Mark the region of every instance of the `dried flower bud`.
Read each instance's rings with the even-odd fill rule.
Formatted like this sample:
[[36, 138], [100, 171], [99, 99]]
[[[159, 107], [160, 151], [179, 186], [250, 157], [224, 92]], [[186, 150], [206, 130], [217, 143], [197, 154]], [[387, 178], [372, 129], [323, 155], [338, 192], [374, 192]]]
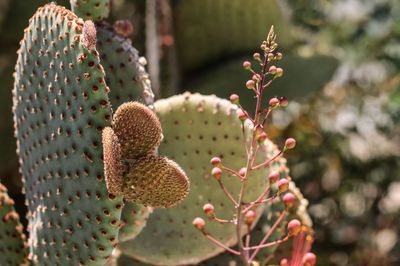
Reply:
[[247, 211], [245, 215], [244, 220], [246, 224], [246, 225], [251, 226], [254, 222], [256, 217], [256, 213], [252, 210], [248, 210], [250, 211]]
[[214, 215], [214, 206], [212, 204], [208, 203], [204, 205], [203, 208], [204, 213], [209, 217], [215, 216]]
[[254, 59], [259, 61], [260, 59], [260, 54], [258, 53], [254, 53], [253, 56]]
[[246, 87], [249, 89], [254, 89], [255, 88], [255, 84], [254, 80], [248, 80], [246, 83]]
[[276, 71], [276, 77], [280, 77], [283, 76], [283, 69], [281, 68], [277, 68]]
[[251, 68], [251, 62], [247, 61], [244, 61], [243, 64], [243, 68], [247, 70], [250, 70]]
[[286, 193], [282, 198], [283, 201], [286, 207], [289, 208], [293, 207], [294, 203], [296, 199], [294, 195], [295, 194], [293, 194], [289, 192], [290, 193]]
[[210, 162], [213, 166], [217, 166], [221, 164], [221, 159], [218, 157], [213, 157], [210, 161]]
[[301, 224], [299, 220], [295, 219], [292, 220], [288, 223], [287, 228], [288, 230], [290, 235], [294, 236], [298, 234], [300, 232], [301, 228]]
[[237, 104], [235, 105], [239, 104], [239, 96], [237, 94], [233, 94], [231, 95], [230, 96], [230, 100], [232, 104]]
[[245, 177], [247, 170], [245, 167], [243, 167], [239, 170], [239, 174], [241, 177]]
[[238, 114], [238, 118], [242, 121], [245, 121], [248, 117], [247, 112], [243, 111], [242, 109], [238, 109], [237, 114]]
[[218, 167], [214, 167], [211, 172], [212, 176], [214, 177], [218, 180], [219, 180], [222, 174], [222, 170]]
[[273, 75], [275, 75], [277, 71], [276, 65], [275, 67], [274, 65], [269, 68], [269, 73]]
[[272, 171], [268, 176], [269, 182], [272, 184], [278, 181], [279, 177], [280, 177], [280, 173], [277, 171]]
[[293, 149], [296, 145], [296, 140], [293, 138], [288, 138], [287, 140], [286, 138], [285, 145], [285, 149]]
[[312, 266], [316, 265], [317, 258], [315, 254], [310, 252], [309, 252], [304, 255], [303, 260], [304, 266]]
[[271, 107], [275, 107], [279, 105], [279, 101], [275, 96], [273, 99], [272, 97], [269, 101], [269, 106]]
[[200, 231], [204, 230], [205, 224], [206, 224], [204, 220], [205, 219], [203, 219], [199, 217], [198, 217], [194, 219], [192, 223], [196, 229], [197, 228], [198, 230], [202, 230]]
[[281, 192], [282, 193], [287, 191], [289, 186], [289, 181], [287, 179], [283, 178], [284, 179], [280, 179], [278, 182], [278, 186], [279, 192]]
[[290, 266], [288, 259], [284, 258], [280, 261], [280, 266]]
[[288, 103], [288, 98], [286, 97], [281, 97], [279, 100], [279, 104], [280, 106], [285, 107], [287, 106], [289, 102]]

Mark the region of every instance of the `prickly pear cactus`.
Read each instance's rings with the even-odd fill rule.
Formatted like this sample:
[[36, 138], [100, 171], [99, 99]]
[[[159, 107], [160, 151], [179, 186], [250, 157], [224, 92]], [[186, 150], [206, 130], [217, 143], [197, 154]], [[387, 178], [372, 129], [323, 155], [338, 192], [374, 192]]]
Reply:
[[114, 109], [121, 105], [123, 102], [130, 101], [137, 101], [146, 104], [147, 106], [151, 106], [154, 100], [154, 96], [151, 90], [151, 84], [147, 73], [145, 70], [146, 61], [144, 57], [139, 57], [138, 51], [132, 47], [131, 40], [116, 33], [112, 26], [104, 22], [97, 24], [97, 48], [99, 51], [101, 58], [102, 65], [103, 65], [107, 74], [106, 77], [106, 82], [112, 89], [109, 95], [110, 101]]
[[0, 255], [0, 265], [6, 266], [23, 265], [27, 265], [27, 255], [28, 251], [22, 225], [19, 219], [19, 215], [15, 212], [14, 207], [14, 201], [8, 196], [6, 187], [4, 187], [0, 182]]
[[110, 0], [70, 0], [72, 11], [78, 16], [86, 20], [100, 21], [108, 17], [110, 10]]
[[[155, 103], [156, 112], [160, 119], [163, 129], [164, 138], [158, 153], [167, 155], [178, 163], [187, 173], [191, 183], [191, 189], [188, 197], [175, 207], [171, 209], [158, 209], [153, 212], [148, 221], [146, 226], [136, 239], [120, 243], [119, 247], [124, 254], [150, 264], [161, 265], [171, 265], [194, 264], [223, 252], [221, 248], [216, 247], [200, 234], [191, 224], [194, 217], [198, 216], [204, 203], [211, 202], [215, 205], [216, 213], [219, 217], [226, 219], [232, 218], [232, 212], [231, 203], [219, 189], [218, 184], [210, 174], [211, 168], [209, 161], [212, 156], [220, 156], [225, 163], [234, 169], [239, 170], [245, 160], [242, 140], [241, 123], [236, 114], [236, 107], [226, 100], [222, 100], [214, 96], [204, 96], [197, 94], [184, 94], [164, 100], [160, 100]], [[233, 246], [236, 242], [235, 228], [211, 222], [206, 225], [208, 231], [226, 245]], [[248, 184], [248, 195], [260, 195], [266, 186], [266, 177], [269, 169], [263, 169], [255, 172]], [[233, 195], [237, 195], [239, 188], [239, 181], [227, 175], [222, 177], [227, 187]], [[274, 153], [276, 148], [266, 145], [262, 152], [263, 156], [269, 156]], [[258, 211], [260, 216], [261, 207]], [[244, 200], [255, 200], [248, 198]]]
[[153, 210], [151, 207], [147, 207], [140, 204], [132, 203], [127, 202], [123, 210], [121, 218], [122, 226], [119, 232], [119, 240], [120, 242], [129, 240], [133, 239], [142, 231], [145, 226], [148, 219]]
[[44, 265], [58, 265], [61, 261], [73, 265], [84, 264], [103, 265], [116, 244], [120, 217], [123, 205], [121, 198], [108, 193], [104, 182], [101, 139], [101, 130], [111, 122], [111, 110], [107, 95], [108, 89], [105, 83], [105, 74], [101, 65], [99, 55], [95, 48], [96, 33], [92, 23], [85, 23], [69, 10], [54, 4], [49, 4], [40, 8], [30, 20], [20, 47], [15, 72], [14, 95], [14, 120], [20, 165], [28, 209], [30, 256], [35, 264]]

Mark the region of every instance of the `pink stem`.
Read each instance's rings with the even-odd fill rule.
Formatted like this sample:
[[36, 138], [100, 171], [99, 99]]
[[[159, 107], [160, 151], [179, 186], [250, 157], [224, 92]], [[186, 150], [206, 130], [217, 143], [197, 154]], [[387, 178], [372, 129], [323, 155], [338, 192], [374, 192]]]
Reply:
[[226, 195], [229, 199], [234, 205], [236, 208], [238, 205], [238, 203], [237, 203], [229, 192], [223, 184], [221, 180], [218, 180], [218, 182], [221, 188]]
[[281, 155], [283, 154], [283, 151], [280, 151], [280, 152], [271, 158], [260, 164], [251, 168], [253, 169], [251, 170], [255, 170], [260, 168], [266, 165], [267, 165], [273, 161]]
[[235, 255], [238, 255], [238, 257], [241, 253], [226, 246], [217, 240], [207, 233], [203, 231], [203, 234], [212, 242], [216, 245]]
[[274, 241], [266, 244], [254, 246], [246, 248], [244, 249], [247, 250], [254, 250], [254, 249], [258, 250], [264, 248], [270, 247], [287, 241], [291, 238], [290, 237], [289, 235], [284, 238], [283, 239]]

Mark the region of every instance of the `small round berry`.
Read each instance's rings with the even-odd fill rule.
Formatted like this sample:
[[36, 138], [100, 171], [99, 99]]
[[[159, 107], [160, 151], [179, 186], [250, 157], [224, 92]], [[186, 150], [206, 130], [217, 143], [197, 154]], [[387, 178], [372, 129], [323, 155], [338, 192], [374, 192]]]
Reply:
[[253, 56], [254, 59], [256, 60], [260, 60], [260, 53], [254, 53]]
[[246, 83], [246, 87], [249, 89], [254, 89], [255, 88], [255, 84], [254, 80], [248, 80]]
[[287, 179], [283, 178], [278, 181], [278, 186], [279, 192], [281, 192], [282, 193], [287, 191], [289, 187], [289, 181]]
[[256, 213], [252, 210], [248, 210], [250, 211], [247, 211], [245, 215], [244, 220], [246, 224], [246, 225], [251, 226], [254, 222], [256, 217]]
[[243, 167], [239, 170], [239, 174], [241, 177], [245, 177], [247, 170], [245, 167]]
[[232, 104], [239, 104], [239, 96], [237, 94], [233, 94], [229, 96], [231, 97], [229, 98]]
[[212, 204], [208, 203], [204, 205], [203, 208], [204, 213], [208, 216], [210, 216], [208, 217], [214, 216], [214, 206]]
[[287, 97], [281, 97], [279, 100], [279, 105], [283, 107], [286, 107], [287, 106], [289, 102]]
[[247, 61], [244, 61], [243, 64], [243, 68], [247, 70], [251, 69], [251, 62]]
[[288, 138], [287, 140], [286, 138], [285, 145], [285, 149], [293, 149], [296, 145], [296, 140], [293, 138]]
[[268, 176], [269, 182], [272, 184], [278, 181], [279, 177], [280, 177], [280, 173], [277, 171], [272, 171]]
[[294, 236], [298, 234], [300, 232], [301, 228], [301, 224], [299, 220], [295, 219], [294, 219], [290, 221], [287, 226], [288, 230], [290, 235]]
[[271, 66], [269, 69], [269, 73], [273, 75], [275, 75], [277, 71], [277, 67], [275, 66]]
[[286, 193], [282, 198], [283, 201], [286, 207], [289, 208], [293, 207], [294, 203], [296, 199], [294, 195], [295, 194], [293, 194], [289, 192], [290, 193]]
[[312, 266], [316, 265], [317, 258], [315, 254], [310, 252], [309, 252], [304, 255], [303, 260], [304, 266]]
[[271, 107], [275, 107], [279, 105], [279, 101], [275, 96], [273, 99], [272, 97], [269, 101], [269, 106]]
[[204, 230], [205, 224], [206, 224], [204, 220], [205, 219], [203, 219], [199, 217], [198, 217], [194, 219], [192, 223], [196, 229], [197, 228], [198, 230], [202, 230], [200, 231]]
[[283, 76], [283, 69], [281, 68], [277, 68], [276, 71], [276, 77], [280, 77]]
[[211, 172], [212, 176], [214, 177], [218, 180], [219, 180], [222, 174], [222, 170], [218, 167], [214, 167]]
[[218, 157], [213, 157], [210, 161], [210, 162], [213, 166], [217, 166], [221, 164], [221, 159]]

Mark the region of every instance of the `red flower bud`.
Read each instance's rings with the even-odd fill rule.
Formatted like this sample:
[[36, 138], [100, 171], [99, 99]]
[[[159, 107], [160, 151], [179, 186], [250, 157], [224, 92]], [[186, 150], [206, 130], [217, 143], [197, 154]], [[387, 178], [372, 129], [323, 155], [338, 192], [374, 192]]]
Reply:
[[245, 215], [244, 220], [246, 224], [246, 225], [251, 226], [254, 222], [256, 217], [256, 213], [252, 210], [248, 210], [250, 211], [247, 211]]
[[247, 70], [251, 69], [251, 62], [247, 61], [244, 61], [243, 64], [244, 69], [248, 69]]
[[208, 203], [203, 206], [203, 210], [207, 216], [211, 217], [214, 216], [214, 206], [212, 204]]
[[204, 230], [205, 224], [206, 224], [204, 220], [205, 219], [203, 219], [199, 217], [198, 217], [194, 219], [192, 223], [195, 227], [196, 228], [199, 230], [202, 230], [200, 231]]
[[279, 101], [275, 96], [273, 99], [272, 97], [269, 101], [269, 105], [270, 107], [274, 107], [278, 106], [279, 102]]
[[254, 59], [256, 60], [260, 60], [260, 54], [258, 53], [254, 53], [253, 56]]
[[293, 207], [294, 203], [296, 199], [294, 195], [293, 194], [289, 192], [290, 193], [286, 193], [282, 198], [283, 201], [287, 208], [289, 208]]
[[280, 261], [280, 266], [290, 266], [288, 259], [284, 258]]
[[284, 179], [280, 179], [278, 182], [278, 184], [279, 192], [281, 192], [282, 193], [287, 191], [289, 186], [289, 181], [287, 179], [283, 178]]
[[247, 171], [248, 170], [244, 167], [239, 170], [239, 174], [241, 177], [245, 177]]
[[296, 140], [293, 138], [288, 138], [287, 140], [286, 138], [285, 145], [285, 149], [293, 149], [296, 145]]
[[248, 80], [246, 83], [246, 87], [249, 89], [254, 89], [255, 88], [255, 84], [254, 80]]
[[278, 181], [279, 177], [280, 177], [280, 173], [277, 171], [272, 171], [268, 176], [269, 182], [272, 184]]
[[213, 157], [210, 161], [210, 162], [213, 166], [217, 166], [221, 163], [221, 159], [218, 157]]
[[299, 220], [295, 219], [294, 219], [289, 222], [287, 227], [290, 235], [294, 236], [298, 234], [300, 232], [301, 228], [301, 224]]
[[312, 266], [316, 265], [317, 258], [315, 254], [310, 252], [309, 252], [304, 255], [303, 260], [304, 266]]
[[281, 68], [277, 68], [276, 71], [276, 76], [279, 77], [283, 76], [283, 69]]
[[277, 70], [276, 66], [271, 66], [269, 69], [269, 73], [273, 75], [275, 75], [277, 71]]
[[214, 177], [218, 180], [219, 180], [222, 174], [222, 170], [220, 168], [216, 167], [214, 167], [211, 172], [212, 176]]
[[245, 121], [248, 117], [247, 112], [243, 111], [242, 109], [238, 109], [237, 113], [239, 118], [241, 121]]
[[233, 94], [230, 96], [230, 100], [232, 104], [239, 104], [239, 96], [237, 94]]

